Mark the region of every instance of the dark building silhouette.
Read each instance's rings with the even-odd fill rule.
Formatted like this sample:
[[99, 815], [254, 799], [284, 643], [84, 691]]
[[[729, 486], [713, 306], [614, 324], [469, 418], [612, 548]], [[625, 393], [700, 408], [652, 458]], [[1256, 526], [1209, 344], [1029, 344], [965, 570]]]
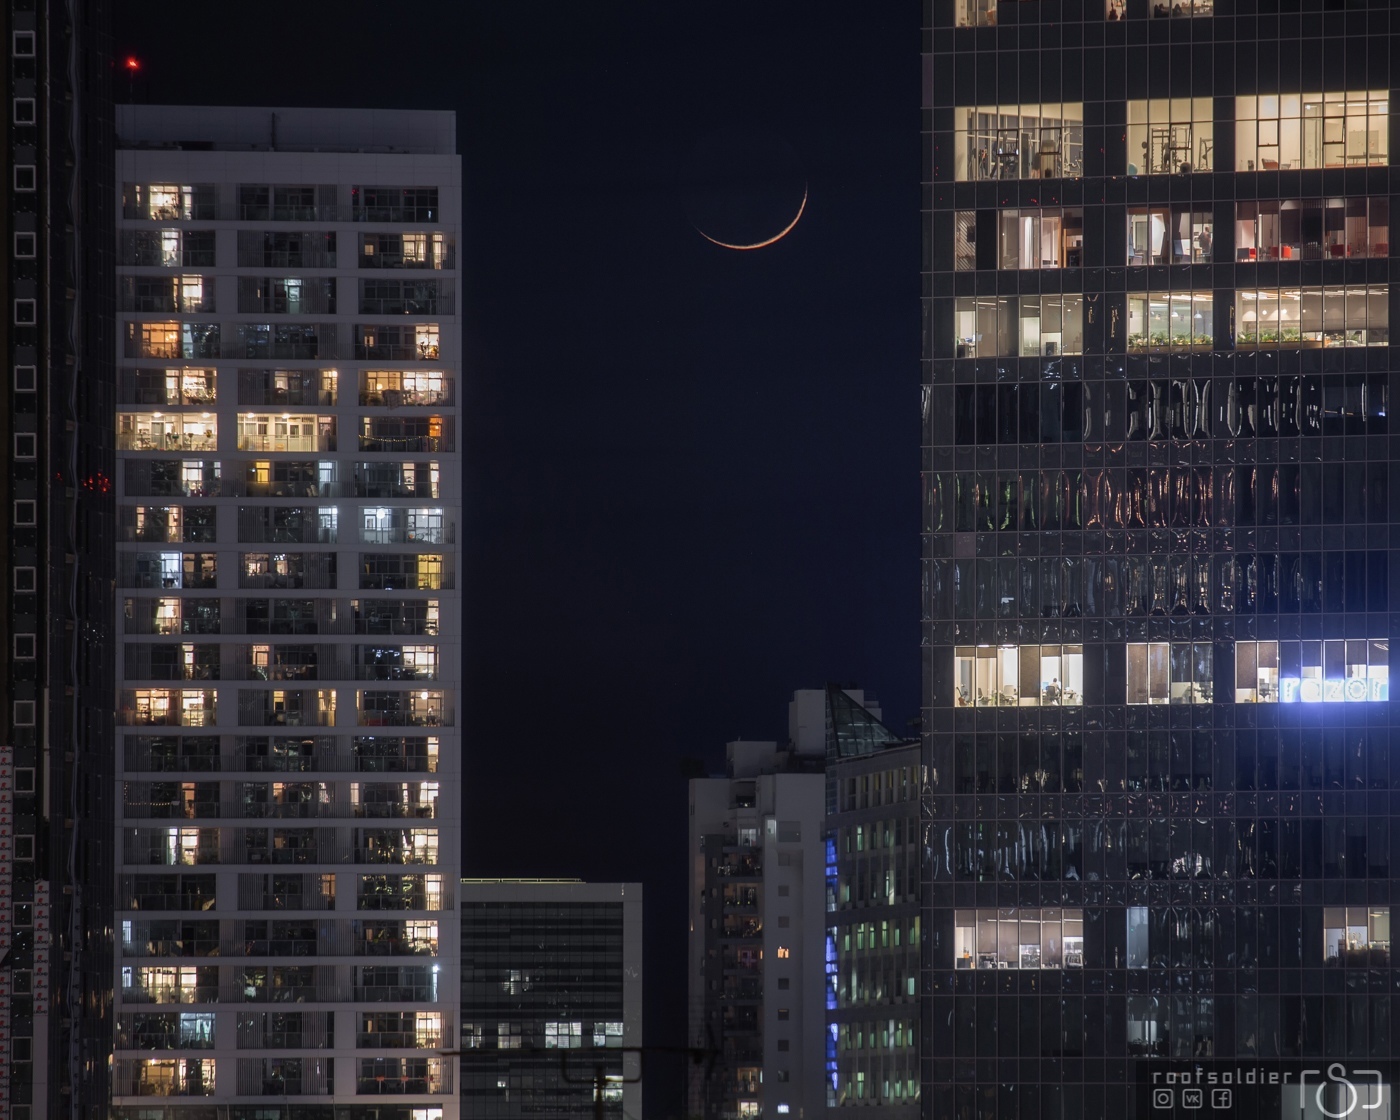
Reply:
[[1398, 731], [1388, 686], [1398, 485], [1388, 414], [1394, 293], [1390, 284], [1395, 8], [1337, 0], [1040, 0], [933, 0], [924, 8], [926, 589], [923, 1106], [926, 1116], [975, 1120], [1147, 1115], [1140, 1086], [1153, 1069], [1193, 1061], [1375, 1064], [1396, 1051], [1390, 921], [1400, 828], [1391, 794]]
[[47, 5], [18, 0], [0, 9], [7, 63], [5, 222], [2, 317], [7, 383], [0, 400], [0, 429], [6, 462], [0, 480], [9, 525], [0, 541], [5, 568], [0, 596], [0, 960], [0, 1115], [10, 1120], [85, 1118], [106, 1114], [111, 1037], [112, 897], [113, 351], [111, 64], [107, 4]]
[[642, 886], [637, 883], [587, 883], [577, 880], [461, 880], [461, 1116], [478, 1120], [515, 1120], [527, 1117], [607, 1116], [614, 1120], [642, 1116]]

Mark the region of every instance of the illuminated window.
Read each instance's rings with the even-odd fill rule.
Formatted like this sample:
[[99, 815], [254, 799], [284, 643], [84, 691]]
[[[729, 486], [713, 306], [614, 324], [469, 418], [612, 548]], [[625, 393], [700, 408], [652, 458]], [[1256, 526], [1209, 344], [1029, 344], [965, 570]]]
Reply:
[[1236, 657], [1236, 703], [1267, 703], [1278, 702], [1279, 696], [1278, 641], [1260, 642], [1237, 642], [1235, 647]]
[[957, 0], [956, 10], [957, 26], [961, 28], [996, 26], [997, 0]]
[[1338, 197], [1328, 198], [1245, 201], [1236, 203], [1236, 258], [1243, 262], [1291, 259], [1304, 260], [1362, 258], [1384, 258], [1389, 256], [1389, 199], [1385, 197]]
[[1213, 146], [1213, 105], [1211, 97], [1131, 100], [1127, 104], [1127, 171], [1129, 175], [1187, 173], [1212, 170]]
[[1163, 18], [1202, 17], [1214, 15], [1214, 0], [1152, 0], [1151, 14], [1152, 18]]
[[545, 1026], [545, 1049], [573, 1049], [582, 1047], [582, 1022], [566, 1022], [546, 1021]]
[[360, 513], [362, 524], [362, 540], [367, 543], [386, 544], [420, 543], [441, 544], [449, 537], [443, 508], [362, 507]]
[[1080, 266], [1082, 262], [1083, 212], [1080, 208], [1003, 209], [997, 213], [998, 243], [997, 267], [1001, 269], [1049, 269]]
[[1009, 969], [1082, 968], [1084, 964], [1083, 910], [1079, 909], [1004, 909], [956, 910], [955, 915], [954, 942], [954, 964], [957, 969]]
[[1007, 180], [1076, 177], [1082, 174], [1083, 124], [1083, 103], [1065, 103], [977, 106], [957, 109], [953, 156], [955, 177], [960, 181], [988, 179]]
[[372, 406], [432, 405], [448, 402], [450, 381], [439, 371], [364, 371], [360, 374], [361, 382], [360, 403]]
[[1129, 353], [1162, 352], [1177, 352], [1211, 348], [1213, 341], [1213, 295], [1209, 291], [1172, 293], [1128, 294], [1128, 349]]
[[131, 1061], [125, 1060], [116, 1063], [114, 1093], [122, 1095], [165, 1096], [212, 1096], [215, 1091], [215, 1059], [163, 1058]]
[[956, 357], [1017, 356], [1079, 354], [1083, 352], [1083, 296], [1069, 294], [1033, 296], [960, 296], [955, 299], [954, 341]]
[[[350, 788], [352, 810], [356, 816], [429, 819], [434, 818], [439, 789], [438, 782], [352, 782]], [[436, 839], [429, 840], [426, 832], [417, 848], [421, 854], [429, 848], [436, 852]], [[407, 842], [407, 833], [400, 833], [401, 840]]]
[[441, 1047], [442, 1041], [442, 1018], [440, 1013], [434, 1012], [415, 1012], [415, 1025], [414, 1044], [416, 1048], [428, 1049]]
[[1130, 207], [1128, 213], [1128, 265], [1145, 265], [1181, 263], [1210, 263], [1214, 258], [1213, 213], [1209, 211], [1159, 205]]
[[117, 415], [117, 428], [118, 448], [123, 450], [164, 451], [213, 450], [217, 448], [217, 417], [211, 412], [191, 413], [171, 412], [124, 412]]
[[221, 329], [219, 323], [163, 322], [127, 323], [125, 353], [127, 357], [174, 359], [183, 358], [216, 358], [221, 356]]
[[1388, 640], [1335, 639], [1322, 641], [1268, 641], [1236, 643], [1236, 702], [1274, 703], [1361, 702], [1388, 700]]
[[161, 220], [210, 219], [215, 218], [216, 188], [211, 185], [166, 184], [126, 184], [123, 191], [124, 217]]
[[1212, 659], [1214, 646], [1209, 642], [1187, 643], [1148, 642], [1127, 644], [1127, 704], [1158, 704], [1211, 703], [1213, 695]]
[[360, 235], [361, 266], [371, 268], [422, 268], [439, 269], [452, 267], [450, 247], [442, 233], [376, 233]]
[[335, 417], [310, 414], [272, 413], [239, 413], [238, 418], [238, 449], [245, 451], [275, 452], [298, 451], [334, 451], [336, 447], [336, 428]]
[[1390, 935], [1389, 924], [1389, 907], [1363, 906], [1328, 906], [1323, 909], [1324, 929], [1324, 959], [1327, 965], [1348, 965], [1379, 968], [1389, 968]]
[[954, 216], [954, 267], [956, 271], [971, 271], [977, 268], [976, 237], [977, 211], [957, 211]]
[[955, 649], [955, 705], [960, 706], [1003, 706], [1080, 705], [1083, 701], [1083, 645], [1005, 646], [962, 646]]
[[1237, 348], [1246, 349], [1289, 346], [1303, 348], [1377, 346], [1388, 344], [1388, 285], [1355, 284], [1308, 288], [1241, 290], [1236, 294]]
[[188, 967], [158, 966], [154, 967], [123, 967], [121, 980], [124, 1000], [128, 1002], [148, 1002], [158, 1004], [171, 1004], [213, 1002], [218, 998], [218, 967]]
[[789, 959], [791, 956], [791, 952], [789, 948], [781, 945], [777, 950], [777, 959]]
[[386, 590], [438, 590], [451, 584], [444, 582], [443, 561], [442, 554], [367, 554], [362, 557], [362, 569], [359, 587], [363, 589]]
[[1337, 92], [1236, 97], [1236, 158], [1239, 171], [1382, 166], [1388, 162], [1388, 94], [1383, 91]]
[[403, 724], [418, 726], [439, 726], [443, 724], [444, 714], [443, 708], [444, 694], [441, 690], [415, 690], [411, 691], [365, 691], [360, 694], [360, 726]]
[[593, 1035], [592, 1042], [594, 1047], [621, 1047], [623, 1040], [623, 1023], [619, 1021], [601, 1021], [593, 1023]]

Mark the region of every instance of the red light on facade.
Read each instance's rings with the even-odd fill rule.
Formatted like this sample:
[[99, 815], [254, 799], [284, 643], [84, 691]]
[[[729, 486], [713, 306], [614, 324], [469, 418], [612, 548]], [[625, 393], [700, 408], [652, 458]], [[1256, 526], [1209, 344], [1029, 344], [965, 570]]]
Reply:
[[130, 71], [135, 71], [140, 69], [140, 64], [138, 59], [133, 56], [128, 56], [125, 61], [125, 67]]

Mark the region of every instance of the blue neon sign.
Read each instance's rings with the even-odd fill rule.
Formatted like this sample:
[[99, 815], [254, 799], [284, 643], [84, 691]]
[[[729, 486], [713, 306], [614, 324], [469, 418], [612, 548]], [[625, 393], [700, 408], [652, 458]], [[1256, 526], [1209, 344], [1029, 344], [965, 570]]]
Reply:
[[1356, 677], [1323, 679], [1318, 677], [1282, 677], [1279, 681], [1279, 701], [1284, 703], [1375, 702], [1388, 700], [1388, 680], [1383, 678]]

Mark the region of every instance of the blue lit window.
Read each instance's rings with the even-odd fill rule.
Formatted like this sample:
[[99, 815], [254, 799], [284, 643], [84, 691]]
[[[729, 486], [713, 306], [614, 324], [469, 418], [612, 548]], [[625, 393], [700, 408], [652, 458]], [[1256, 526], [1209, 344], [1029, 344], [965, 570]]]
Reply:
[[1240, 642], [1236, 644], [1236, 703], [1295, 703], [1388, 701], [1388, 640], [1358, 639]]

